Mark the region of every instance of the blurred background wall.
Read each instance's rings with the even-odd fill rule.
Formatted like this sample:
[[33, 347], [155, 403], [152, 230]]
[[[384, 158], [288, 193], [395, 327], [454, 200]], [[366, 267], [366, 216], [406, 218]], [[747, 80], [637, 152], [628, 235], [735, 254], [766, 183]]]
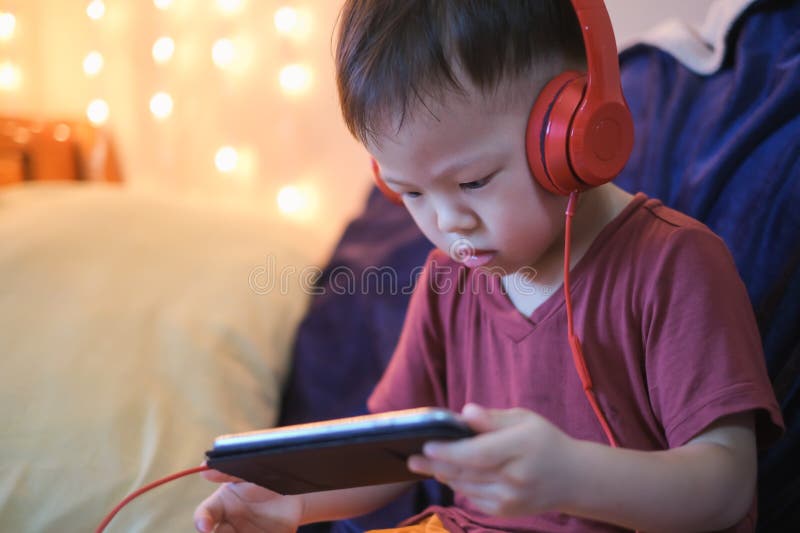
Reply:
[[[246, 203], [257, 209], [271, 210], [318, 225], [334, 239], [346, 221], [358, 211], [368, 189], [370, 174], [367, 155], [346, 130], [339, 117], [332, 62], [332, 32], [341, 2], [337, 0], [0, 0], [0, 113], [38, 118], [88, 118], [112, 132], [126, 181], [131, 187], [175, 194]], [[670, 16], [680, 16], [692, 22], [701, 22], [710, 0], [608, 0], [608, 6], [620, 41], [628, 41], [636, 34]]]

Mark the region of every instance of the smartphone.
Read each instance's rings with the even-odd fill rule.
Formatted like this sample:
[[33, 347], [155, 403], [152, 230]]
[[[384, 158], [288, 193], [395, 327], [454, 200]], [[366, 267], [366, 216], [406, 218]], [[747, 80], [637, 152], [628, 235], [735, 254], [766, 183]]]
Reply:
[[420, 453], [425, 442], [435, 440], [451, 440], [471, 437], [474, 433], [457, 413], [441, 408], [417, 408], [281, 427], [258, 431], [218, 436], [215, 440], [212, 449], [206, 452], [207, 464], [211, 468], [259, 485], [282, 494], [296, 494], [420, 479], [424, 477], [409, 471], [405, 463], [409, 456]]

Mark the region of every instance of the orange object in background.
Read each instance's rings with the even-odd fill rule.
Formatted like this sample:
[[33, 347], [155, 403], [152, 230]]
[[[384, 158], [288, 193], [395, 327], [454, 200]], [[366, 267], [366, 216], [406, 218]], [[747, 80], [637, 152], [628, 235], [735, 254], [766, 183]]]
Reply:
[[27, 181], [42, 181], [49, 180], [121, 182], [122, 178], [109, 134], [85, 121], [49, 121], [7, 117], [0, 117], [0, 186]]

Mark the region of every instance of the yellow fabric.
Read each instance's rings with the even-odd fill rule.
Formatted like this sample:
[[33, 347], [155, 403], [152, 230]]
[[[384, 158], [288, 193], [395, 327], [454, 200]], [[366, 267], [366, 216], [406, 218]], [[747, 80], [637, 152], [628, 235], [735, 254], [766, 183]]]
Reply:
[[437, 514], [433, 514], [410, 526], [375, 530], [372, 530], [366, 533], [448, 533], [448, 530], [445, 528]]
[[[257, 288], [268, 288], [266, 266], [273, 260], [276, 273], [309, 267], [310, 239], [302, 239], [293, 224], [216, 208], [193, 206], [137, 194], [107, 185], [44, 184], [0, 188], [0, 459], [0, 531], [43, 533], [93, 531], [105, 514], [128, 493], [157, 478], [201, 464], [216, 435], [273, 426], [288, 365], [293, 334], [309, 299], [297, 282], [263, 291], [250, 288], [250, 274], [259, 273]], [[161, 486], [126, 506], [108, 528], [108, 532], [193, 532], [192, 511], [214, 488], [197, 475]]]

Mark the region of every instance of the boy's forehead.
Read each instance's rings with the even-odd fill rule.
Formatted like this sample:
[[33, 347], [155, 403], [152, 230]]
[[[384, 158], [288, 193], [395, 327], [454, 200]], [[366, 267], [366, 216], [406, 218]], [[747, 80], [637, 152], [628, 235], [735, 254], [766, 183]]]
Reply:
[[469, 80], [459, 79], [460, 88], [443, 88], [416, 93], [404, 110], [397, 107], [384, 110], [375, 122], [378, 126], [373, 144], [379, 148], [384, 142], [394, 140], [407, 128], [425, 128], [437, 126], [447, 114], [456, 113], [472, 117], [479, 121], [482, 116], [502, 114], [513, 112], [528, 113], [537, 95], [544, 83], [533, 76], [525, 76], [502, 79], [496, 86], [489, 90], [482, 90]]

